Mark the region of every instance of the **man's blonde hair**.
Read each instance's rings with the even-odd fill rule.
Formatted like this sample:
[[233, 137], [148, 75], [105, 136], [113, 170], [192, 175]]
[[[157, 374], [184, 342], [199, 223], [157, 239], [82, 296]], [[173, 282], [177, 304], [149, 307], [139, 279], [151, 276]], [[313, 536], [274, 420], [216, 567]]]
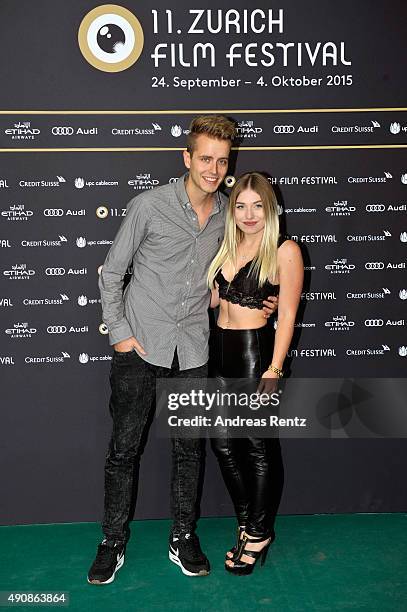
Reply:
[[232, 144], [237, 135], [236, 127], [233, 121], [222, 115], [203, 115], [197, 117], [191, 122], [187, 139], [187, 151], [192, 155], [195, 148], [196, 139], [200, 134], [204, 134], [210, 137], [222, 140], [227, 140]]

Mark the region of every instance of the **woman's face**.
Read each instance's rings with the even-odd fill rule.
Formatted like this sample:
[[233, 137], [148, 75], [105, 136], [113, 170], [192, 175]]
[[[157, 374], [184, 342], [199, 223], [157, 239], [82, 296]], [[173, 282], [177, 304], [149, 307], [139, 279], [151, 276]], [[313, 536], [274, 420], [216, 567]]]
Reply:
[[261, 199], [258, 193], [248, 188], [240, 193], [236, 201], [234, 213], [236, 224], [242, 232], [249, 235], [253, 235], [263, 231], [265, 224], [265, 218], [263, 206]]

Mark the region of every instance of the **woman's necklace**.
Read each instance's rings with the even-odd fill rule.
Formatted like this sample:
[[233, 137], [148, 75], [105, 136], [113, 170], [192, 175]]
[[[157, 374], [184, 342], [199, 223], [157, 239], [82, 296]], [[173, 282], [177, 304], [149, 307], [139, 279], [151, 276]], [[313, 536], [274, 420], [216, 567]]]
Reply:
[[248, 252], [238, 252], [238, 258], [242, 260], [244, 260], [253, 259], [254, 257], [257, 253], [257, 248], [254, 254], [252, 250], [253, 256], [250, 251]]

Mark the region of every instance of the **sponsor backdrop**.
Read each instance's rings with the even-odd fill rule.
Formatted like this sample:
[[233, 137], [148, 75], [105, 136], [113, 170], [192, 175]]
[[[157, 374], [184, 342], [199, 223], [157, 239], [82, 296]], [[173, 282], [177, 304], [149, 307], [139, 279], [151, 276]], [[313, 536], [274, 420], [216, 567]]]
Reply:
[[[282, 222], [304, 252], [306, 278], [295, 338], [288, 354], [292, 375], [318, 377], [402, 377], [407, 365], [406, 309], [407, 299], [407, 139], [405, 18], [406, 3], [370, 1], [333, 3], [290, 0], [270, 7], [261, 0], [248, 9], [243, 1], [223, 2], [220, 8], [200, 8], [201, 4], [127, 1], [125, 5], [98, 5], [94, 2], [2, 1], [0, 26], [2, 43], [14, 53], [0, 63], [0, 234], [1, 264], [0, 285], [2, 404], [2, 506], [0, 520], [7, 523], [95, 520], [101, 517], [104, 457], [110, 426], [107, 405], [111, 351], [102, 321], [97, 280], [101, 265], [123, 217], [127, 201], [143, 191], [176, 180], [183, 172], [181, 152], [192, 116], [199, 112], [222, 112], [236, 119], [240, 138], [232, 159], [231, 175], [255, 168], [269, 173], [279, 197]], [[404, 440], [330, 440], [284, 441], [287, 483], [281, 511], [288, 513], [404, 510], [406, 501], [397, 478], [406, 453]], [[168, 517], [169, 444], [155, 437], [153, 425], [141, 465], [137, 517]], [[232, 512], [212, 457], [208, 457], [202, 514], [223, 514]]]

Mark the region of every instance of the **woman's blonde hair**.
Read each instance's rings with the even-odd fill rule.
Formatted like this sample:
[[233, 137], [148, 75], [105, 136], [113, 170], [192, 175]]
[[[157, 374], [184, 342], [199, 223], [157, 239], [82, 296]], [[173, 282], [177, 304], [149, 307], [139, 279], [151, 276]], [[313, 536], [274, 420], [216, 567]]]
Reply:
[[224, 239], [219, 250], [209, 268], [207, 278], [209, 288], [214, 288], [214, 279], [219, 271], [227, 261], [231, 262], [235, 269], [237, 269], [237, 248], [245, 234], [237, 227], [234, 215], [237, 199], [244, 190], [250, 189], [259, 195], [263, 206], [265, 225], [259, 250], [248, 271], [248, 275], [252, 274], [257, 277], [259, 286], [263, 285], [269, 278], [274, 282], [277, 275], [277, 253], [279, 233], [278, 205], [275, 193], [268, 179], [262, 174], [258, 172], [249, 172], [242, 175], [236, 182], [231, 192], [228, 207], [226, 218]]

